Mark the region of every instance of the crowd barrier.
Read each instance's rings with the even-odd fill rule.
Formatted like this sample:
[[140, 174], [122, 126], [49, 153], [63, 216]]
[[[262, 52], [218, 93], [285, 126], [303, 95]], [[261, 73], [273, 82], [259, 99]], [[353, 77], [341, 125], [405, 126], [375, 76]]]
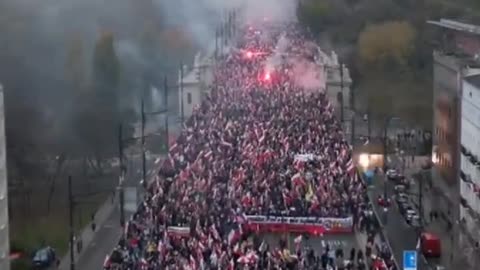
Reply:
[[262, 233], [266, 232], [279, 233], [298, 233], [314, 235], [349, 233], [353, 231], [353, 217], [343, 218], [328, 218], [306, 217], [289, 217], [267, 216], [250, 216], [246, 215], [246, 221], [243, 225], [243, 227], [249, 230]]

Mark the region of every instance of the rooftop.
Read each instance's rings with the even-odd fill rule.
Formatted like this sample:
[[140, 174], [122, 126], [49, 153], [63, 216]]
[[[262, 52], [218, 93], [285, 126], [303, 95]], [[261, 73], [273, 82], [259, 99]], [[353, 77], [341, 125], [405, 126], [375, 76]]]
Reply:
[[478, 75], [473, 75], [465, 77], [465, 81], [466, 81], [477, 88], [478, 89], [480, 89], [480, 74], [476, 74]]
[[438, 21], [433, 21], [431, 20], [427, 21], [428, 24], [435, 25], [440, 27], [447, 28], [452, 30], [464, 32], [476, 35], [480, 35], [480, 26], [476, 25], [469, 24], [456, 21], [447, 19], [441, 19]]

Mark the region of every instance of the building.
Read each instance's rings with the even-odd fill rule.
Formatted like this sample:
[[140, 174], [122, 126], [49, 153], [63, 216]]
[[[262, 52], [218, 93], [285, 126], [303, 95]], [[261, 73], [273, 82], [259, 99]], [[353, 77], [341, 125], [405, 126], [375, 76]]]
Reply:
[[[468, 242], [467, 240], [474, 244], [480, 242], [480, 143], [480, 75], [467, 76], [463, 81], [462, 106], [461, 121], [461, 133], [460, 186], [461, 203], [460, 212], [460, 222], [464, 227], [466, 234], [461, 234], [461, 236], [471, 238], [460, 242]], [[480, 265], [480, 250], [476, 255], [471, 257], [478, 259], [471, 262], [475, 265]]]
[[431, 182], [432, 192], [426, 194], [430, 202], [430, 209], [425, 209], [426, 213], [432, 210], [438, 212], [448, 229], [448, 233], [439, 233], [446, 248], [442, 253], [449, 258], [446, 268], [451, 269], [458, 267], [462, 269], [475, 269], [462, 264], [467, 261], [464, 256], [469, 245], [464, 240], [462, 234], [466, 232], [461, 224], [460, 168], [461, 164], [460, 160], [462, 121], [462, 106], [463, 78], [473, 74], [478, 74], [480, 66], [477, 61], [480, 50], [480, 28], [476, 26], [443, 19], [439, 21], [428, 21], [434, 28], [438, 37], [437, 43], [433, 55], [433, 112], [432, 158], [433, 164], [431, 172]]
[[207, 55], [202, 55], [200, 52], [195, 57], [193, 68], [184, 67], [179, 72], [179, 113], [182, 120], [188, 119], [191, 116], [195, 106], [199, 105], [213, 82], [212, 63], [212, 58]]
[[0, 269], [4, 270], [10, 270], [10, 262], [9, 255], [10, 251], [9, 242], [9, 226], [8, 203], [8, 188], [6, 163], [5, 122], [4, 99], [4, 94], [2, 85], [0, 83]]

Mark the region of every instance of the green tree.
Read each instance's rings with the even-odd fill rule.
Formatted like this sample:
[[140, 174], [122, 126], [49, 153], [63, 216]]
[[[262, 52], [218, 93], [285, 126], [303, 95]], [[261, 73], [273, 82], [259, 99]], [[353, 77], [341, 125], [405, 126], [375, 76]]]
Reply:
[[360, 34], [358, 44], [358, 48], [359, 58], [362, 70], [366, 72], [371, 71], [376, 72], [384, 70], [391, 70], [393, 71], [404, 70], [407, 66], [410, 56], [414, 52], [415, 30], [408, 22], [402, 21], [393, 21], [380, 24], [367, 26]]

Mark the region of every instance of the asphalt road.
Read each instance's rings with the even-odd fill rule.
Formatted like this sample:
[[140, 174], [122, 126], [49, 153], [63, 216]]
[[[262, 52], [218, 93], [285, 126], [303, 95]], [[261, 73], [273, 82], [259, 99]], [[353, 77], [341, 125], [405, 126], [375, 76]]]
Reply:
[[91, 270], [102, 269], [103, 265], [106, 255], [110, 253], [113, 248], [118, 242], [120, 238], [122, 230], [119, 225], [119, 217], [120, 213], [117, 207], [110, 215], [104, 225], [99, 228], [93, 240], [86, 248], [86, 249], [79, 259], [76, 266], [76, 270]]
[[[111, 212], [105, 222], [96, 231], [92, 241], [88, 245], [83, 247], [84, 250], [78, 259], [76, 265], [76, 270], [91, 270], [102, 269], [105, 258], [117, 244], [121, 236], [122, 232], [119, 221], [120, 219], [120, 209], [118, 205]], [[138, 185], [142, 177], [141, 164], [141, 159], [137, 158], [134, 159], [130, 158], [127, 165], [128, 167], [125, 182], [126, 187], [134, 187]], [[153, 169], [154, 165], [154, 158], [147, 160], [148, 177], [153, 175], [157, 171]], [[126, 211], [125, 215], [127, 220], [134, 213]], [[137, 188], [141, 190], [141, 186]], [[141, 199], [139, 196], [137, 199]]]
[[[418, 238], [416, 230], [408, 225], [403, 217], [400, 213], [392, 195], [394, 194], [394, 187], [392, 183], [387, 182], [387, 196], [391, 198], [392, 202], [392, 206], [388, 209], [387, 214], [384, 213], [384, 209], [376, 203], [376, 199], [379, 195], [383, 197], [384, 191], [385, 178], [382, 176], [377, 176], [373, 181], [373, 187], [369, 187], [369, 194], [373, 201], [374, 210], [379, 218], [381, 223], [384, 227], [384, 231], [392, 249], [393, 255], [401, 268], [403, 265], [403, 251], [408, 250], [416, 250], [417, 242]], [[420, 258], [418, 261], [418, 270], [428, 270], [430, 269], [427, 263]], [[390, 164], [395, 167], [399, 167], [401, 161], [395, 156], [390, 156]]]

